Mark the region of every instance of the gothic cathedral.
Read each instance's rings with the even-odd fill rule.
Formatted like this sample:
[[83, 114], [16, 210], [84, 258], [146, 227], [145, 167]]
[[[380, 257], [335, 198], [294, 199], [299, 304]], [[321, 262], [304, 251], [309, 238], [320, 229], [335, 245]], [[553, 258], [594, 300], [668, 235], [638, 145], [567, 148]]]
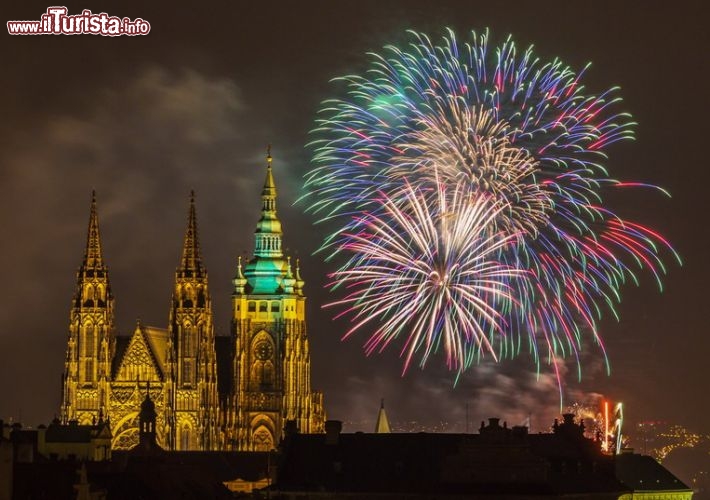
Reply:
[[311, 391], [309, 342], [306, 329], [304, 285], [298, 261], [294, 264], [282, 253], [282, 228], [276, 212], [276, 190], [270, 153], [267, 157], [266, 178], [261, 196], [261, 217], [257, 224], [254, 257], [243, 265], [240, 257], [233, 283], [231, 337], [216, 337], [214, 331], [207, 271], [201, 259], [194, 198], [191, 194], [187, 226], [181, 259], [176, 272], [167, 330], [138, 324], [131, 336], [116, 335], [114, 328], [114, 301], [101, 248], [96, 199], [92, 196], [86, 251], [77, 275], [77, 285], [72, 303], [63, 384], [62, 420], [89, 424], [108, 418], [113, 436], [113, 449], [130, 449], [138, 443], [140, 407], [146, 396], [154, 403], [156, 414], [156, 442], [167, 450], [227, 450], [254, 451], [269, 450], [277, 446], [287, 422], [306, 434], [323, 432], [325, 419], [322, 393]]

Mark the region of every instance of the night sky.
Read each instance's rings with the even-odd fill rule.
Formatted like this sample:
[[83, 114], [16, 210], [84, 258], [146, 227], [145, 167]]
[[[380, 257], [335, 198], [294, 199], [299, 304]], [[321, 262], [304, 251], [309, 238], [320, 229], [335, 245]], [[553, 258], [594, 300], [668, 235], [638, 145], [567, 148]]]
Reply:
[[[150, 21], [152, 33], [140, 37], [56, 36], [0, 36], [0, 223], [2, 228], [0, 318], [0, 418], [18, 418], [30, 425], [48, 422], [59, 410], [70, 303], [84, 250], [91, 189], [97, 191], [102, 242], [116, 304], [118, 334], [132, 333], [137, 317], [145, 324], [166, 327], [174, 272], [181, 251], [190, 189], [195, 189], [203, 258], [210, 275], [217, 334], [228, 335], [231, 285], [238, 254], [251, 253], [267, 144], [272, 142], [280, 219], [284, 225], [284, 248], [301, 259], [308, 298], [313, 387], [324, 391], [328, 418], [373, 422], [382, 396], [392, 421], [449, 422], [449, 430], [463, 430], [466, 402], [473, 423], [496, 415], [516, 425], [532, 414], [533, 432], [548, 427], [559, 410], [556, 382], [545, 367], [538, 381], [529, 357], [470, 370], [455, 389], [442, 357], [433, 358], [424, 371], [414, 367], [403, 379], [397, 349], [367, 358], [362, 352], [365, 334], [340, 342], [347, 325], [320, 308], [330, 295], [323, 287], [329, 267], [312, 254], [324, 233], [294, 200], [302, 193], [302, 176], [309, 168], [308, 138], [320, 101], [336, 94], [331, 77], [364, 71], [369, 63], [366, 53], [403, 40], [409, 27], [438, 37], [448, 25], [460, 34], [489, 27], [495, 42], [512, 33], [521, 48], [534, 43], [536, 54], [546, 60], [558, 57], [577, 70], [592, 61], [584, 82], [592, 93], [619, 84], [626, 109], [639, 122], [635, 139], [610, 146], [607, 165], [612, 177], [660, 184], [674, 195], [671, 200], [651, 190], [627, 191], [627, 195], [609, 201], [621, 215], [656, 228], [671, 240], [684, 259], [682, 268], [669, 259], [663, 294], [648, 273], [641, 273], [641, 287], [625, 286], [618, 323], [609, 314], [599, 327], [613, 368], [610, 378], [605, 373], [600, 350], [590, 346], [584, 360], [581, 384], [571, 369], [566, 378], [565, 402], [594, 401], [601, 395], [624, 403], [629, 421], [664, 420], [710, 433], [710, 377], [707, 366], [710, 338], [707, 325], [708, 231], [704, 216], [708, 199], [708, 33], [700, 2], [627, 2], [363, 1], [352, 2], [204, 2], [188, 3], [109, 1], [66, 4], [71, 15], [83, 9]], [[38, 20], [51, 4], [32, 2], [3, 3], [1, 20]]]

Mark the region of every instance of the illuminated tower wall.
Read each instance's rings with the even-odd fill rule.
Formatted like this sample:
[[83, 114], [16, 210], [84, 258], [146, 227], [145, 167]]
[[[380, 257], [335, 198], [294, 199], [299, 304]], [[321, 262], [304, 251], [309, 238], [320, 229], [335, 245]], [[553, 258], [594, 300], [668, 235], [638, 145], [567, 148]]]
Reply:
[[256, 223], [254, 257], [242, 267], [241, 258], [234, 280], [232, 332], [234, 349], [233, 380], [234, 395], [231, 403], [230, 420], [225, 444], [232, 449], [245, 450], [267, 450], [277, 447], [287, 420], [294, 420], [301, 433], [322, 432], [324, 419], [321, 394], [311, 392], [309, 343], [306, 329], [304, 285], [297, 263], [295, 271], [289, 258], [284, 257], [282, 250], [282, 228], [276, 212], [277, 193], [272, 170], [272, 161], [270, 153], [267, 158], [267, 173], [261, 196], [261, 219]]
[[207, 272], [203, 265], [200, 253], [194, 198], [192, 194], [189, 208], [188, 225], [185, 235], [181, 261], [176, 273], [169, 322], [171, 358], [168, 365], [173, 379], [168, 396], [173, 412], [171, 427], [171, 449], [182, 450], [207, 450], [216, 449], [218, 445], [216, 434], [218, 417], [217, 372], [212, 309]]

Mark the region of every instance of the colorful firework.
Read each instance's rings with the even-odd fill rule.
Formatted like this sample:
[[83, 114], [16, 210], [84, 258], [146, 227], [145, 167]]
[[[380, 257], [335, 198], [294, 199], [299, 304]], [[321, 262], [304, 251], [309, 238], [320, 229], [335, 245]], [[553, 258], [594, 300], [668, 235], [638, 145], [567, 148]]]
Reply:
[[408, 335], [401, 353], [406, 357], [405, 370], [416, 352], [422, 350], [421, 365], [442, 343], [449, 368], [461, 371], [475, 359], [488, 352], [496, 357], [494, 344], [506, 331], [505, 317], [500, 311], [510, 308], [512, 282], [526, 273], [497, 260], [505, 248], [515, 244], [519, 234], [490, 231], [493, 222], [507, 207], [492, 197], [472, 192], [460, 183], [449, 193], [445, 185], [437, 184], [436, 203], [430, 203], [428, 194], [409, 186], [391, 196], [381, 193], [382, 210], [377, 214], [364, 212], [349, 231], [341, 236], [340, 251], [350, 259], [332, 275], [334, 286], [344, 286], [348, 291], [346, 297], [332, 305], [347, 305], [346, 313], [352, 313], [355, 323], [346, 336], [372, 320], [379, 323], [366, 345], [367, 351], [381, 350], [404, 332]]
[[[460, 45], [451, 31], [436, 45], [425, 35], [411, 32], [412, 42], [404, 49], [389, 45], [384, 55], [373, 55], [374, 63], [366, 75], [339, 78], [347, 87], [347, 98], [325, 101], [313, 142], [315, 168], [307, 174], [306, 187], [310, 210], [322, 219], [339, 221], [340, 229], [326, 239], [323, 248], [335, 253], [365, 250], [348, 244], [367, 218], [378, 219], [383, 227], [394, 220], [394, 206], [413, 211], [411, 188], [430, 213], [440, 200], [441, 184], [455, 188], [442, 191], [457, 194], [463, 182], [469, 192], [497, 206], [496, 216], [489, 220], [487, 242], [514, 235], [515, 244], [498, 245], [495, 252], [485, 255], [511, 270], [526, 269], [525, 277], [508, 281], [505, 301], [487, 304], [497, 312], [495, 328], [470, 305], [459, 303], [460, 313], [450, 321], [484, 322], [481, 329], [499, 333], [498, 357], [518, 355], [525, 339], [538, 366], [546, 358], [557, 372], [557, 359], [571, 355], [578, 358], [586, 337], [602, 346], [597, 323], [606, 309], [615, 315], [622, 285], [628, 281], [638, 282], [636, 269], [648, 269], [658, 281], [665, 270], [660, 253], [666, 248], [677, 258], [669, 244], [653, 230], [621, 218], [604, 204], [603, 191], [607, 188], [646, 185], [619, 182], [610, 177], [603, 165], [604, 147], [618, 140], [633, 138], [630, 115], [613, 111], [619, 100], [616, 87], [596, 95], [585, 94], [581, 76], [558, 60], [542, 64], [530, 48], [519, 54], [511, 38], [491, 50], [487, 32]], [[417, 316], [402, 303], [389, 302], [400, 283], [395, 279], [357, 288], [343, 301], [355, 314], [353, 331], [365, 325], [360, 310], [375, 318], [410, 317], [419, 327], [407, 341], [407, 346], [418, 346], [422, 338], [428, 339], [426, 354], [437, 347], [439, 337], [460, 334], [427, 316], [436, 306], [422, 307]], [[377, 255], [354, 254], [335, 276], [356, 284], [369, 275], [357, 275], [376, 263]], [[404, 327], [386, 321], [367, 344], [367, 351], [386, 346]], [[459, 370], [470, 365], [470, 356], [453, 364], [447, 351], [448, 365]]]
[[537, 235], [537, 228], [546, 225], [552, 208], [552, 198], [546, 187], [535, 181], [539, 168], [538, 162], [527, 150], [513, 146], [506, 134], [508, 127], [505, 122], [494, 119], [492, 110], [484, 110], [466, 104], [463, 99], [450, 96], [444, 105], [438, 102], [436, 113], [418, 117], [413, 130], [398, 140], [397, 148], [403, 154], [393, 156], [389, 175], [394, 178], [401, 177], [406, 179], [415, 174], [422, 181], [432, 181], [435, 177], [449, 183], [455, 183], [463, 180], [479, 193], [488, 193], [506, 202], [509, 207], [494, 223], [512, 231], [523, 230], [533, 235]]

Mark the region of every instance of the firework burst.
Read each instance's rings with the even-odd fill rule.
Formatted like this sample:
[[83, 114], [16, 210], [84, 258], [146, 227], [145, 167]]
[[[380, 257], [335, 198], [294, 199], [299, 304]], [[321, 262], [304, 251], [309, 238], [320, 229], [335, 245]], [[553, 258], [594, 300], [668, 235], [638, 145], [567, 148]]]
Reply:
[[507, 207], [490, 196], [481, 196], [460, 185], [449, 192], [444, 184], [438, 184], [434, 203], [430, 201], [431, 195], [408, 185], [392, 195], [381, 193], [382, 210], [375, 214], [365, 212], [355, 220], [350, 230], [341, 236], [339, 250], [350, 259], [332, 275], [334, 286], [342, 286], [349, 291], [345, 298], [330, 305], [348, 307], [343, 314], [350, 314], [355, 324], [346, 336], [370, 322], [376, 322], [375, 332], [366, 344], [366, 351], [382, 350], [394, 339], [406, 332], [407, 337], [402, 351], [407, 369], [415, 353], [421, 351], [422, 366], [430, 355], [443, 346], [449, 368], [460, 371], [486, 352], [496, 357], [495, 343], [506, 332], [506, 322], [501, 310], [510, 307], [509, 302], [513, 301], [511, 283], [526, 273], [498, 260], [504, 249], [517, 241], [518, 233], [491, 232], [492, 223]]
[[[472, 325], [480, 325], [477, 340], [488, 339], [487, 351], [496, 346], [498, 358], [518, 355], [525, 342], [535, 361], [548, 360], [556, 369], [558, 357], [578, 356], [586, 337], [602, 346], [597, 324], [605, 311], [616, 314], [621, 288], [628, 281], [638, 283], [637, 270], [647, 269], [659, 283], [665, 269], [661, 257], [663, 250], [674, 251], [659, 234], [639, 224], [624, 220], [603, 203], [606, 189], [645, 185], [615, 181], [606, 171], [604, 148], [615, 141], [633, 138], [630, 115], [614, 111], [620, 101], [615, 87], [598, 94], [586, 94], [580, 80], [585, 70], [576, 73], [557, 59], [544, 64], [530, 49], [519, 52], [510, 37], [497, 47], [490, 47], [488, 33], [474, 34], [462, 45], [451, 31], [436, 44], [420, 33], [410, 33], [411, 43], [403, 49], [391, 45], [373, 56], [373, 64], [365, 76], [351, 75], [338, 80], [346, 86], [347, 97], [326, 101], [313, 134], [314, 168], [306, 175], [308, 209], [321, 219], [340, 223], [340, 229], [326, 238], [323, 247], [335, 255], [348, 251], [348, 261], [336, 274], [336, 284], [368, 283], [351, 290], [345, 299], [334, 303], [357, 313], [350, 334], [372, 320], [384, 321], [365, 347], [371, 352], [406, 332], [406, 364], [419, 347], [428, 355], [442, 337], [449, 347], [455, 345], [454, 336], [463, 335], [458, 344], [468, 345]], [[375, 285], [367, 265], [374, 257], [356, 229], [393, 226], [403, 228], [395, 209], [404, 210], [412, 228], [431, 224], [432, 213], [441, 213], [442, 197], [461, 197], [461, 191], [473, 206], [477, 197], [496, 215], [486, 218], [487, 228], [476, 226], [476, 241], [493, 247], [458, 248], [454, 256], [463, 261], [477, 258], [466, 251], [484, 252], [485, 258], [508, 270], [526, 270], [523, 278], [514, 272], [500, 276], [502, 295], [487, 293], [477, 296], [487, 304], [465, 302], [459, 296], [449, 296], [450, 306], [442, 308], [442, 296], [434, 293], [417, 294], [416, 309], [410, 303], [396, 302], [403, 270], [383, 267]], [[470, 365], [471, 355], [452, 362], [463, 350], [446, 347], [448, 366], [460, 370]], [[456, 225], [468, 204], [450, 210], [447, 224]], [[410, 246], [388, 248], [398, 259], [412, 258]], [[438, 250], [440, 244], [432, 235], [423, 241]]]
[[510, 231], [524, 230], [534, 236], [539, 228], [547, 224], [552, 207], [552, 193], [547, 191], [547, 187], [536, 182], [536, 176], [539, 172], [539, 163], [527, 150], [512, 146], [507, 134], [508, 127], [505, 122], [494, 120], [492, 111], [469, 106], [460, 98], [448, 97], [445, 108], [439, 106], [433, 114], [419, 116], [413, 129], [399, 140], [396, 146], [402, 153], [392, 157], [392, 165], [388, 170], [388, 175], [395, 179], [416, 175], [419, 181], [433, 182], [436, 177], [449, 184], [464, 181], [474, 190], [480, 193], [488, 193], [506, 203], [507, 209], [493, 222]]

